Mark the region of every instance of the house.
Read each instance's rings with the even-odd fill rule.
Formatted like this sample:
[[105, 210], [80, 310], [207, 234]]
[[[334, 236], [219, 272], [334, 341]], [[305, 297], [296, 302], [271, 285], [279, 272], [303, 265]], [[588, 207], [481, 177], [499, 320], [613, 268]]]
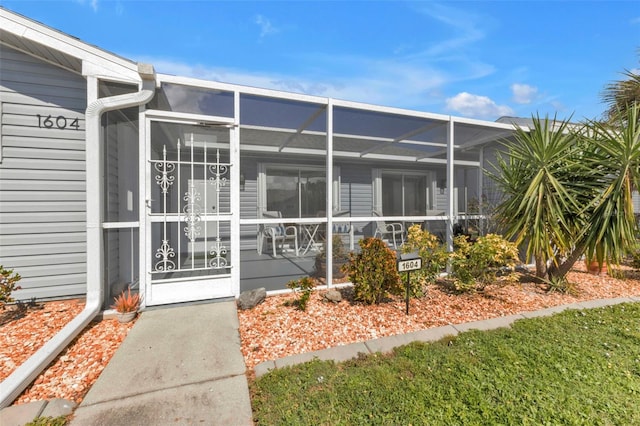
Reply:
[[[147, 306], [238, 296], [241, 291], [263, 286], [272, 291], [284, 290], [286, 281], [313, 273], [314, 255], [337, 234], [348, 247], [357, 249], [357, 240], [377, 234], [397, 248], [407, 227], [415, 223], [438, 234], [451, 245], [453, 223], [481, 217], [482, 211], [470, 207], [482, 196], [485, 151], [513, 133], [513, 125], [366, 104], [156, 73], [152, 65], [135, 63], [5, 9], [0, 9], [0, 263], [22, 274], [21, 289], [13, 294], [19, 299], [84, 296], [92, 282], [98, 287], [104, 307], [126, 286], [138, 287]], [[330, 266], [325, 281], [333, 282]]]

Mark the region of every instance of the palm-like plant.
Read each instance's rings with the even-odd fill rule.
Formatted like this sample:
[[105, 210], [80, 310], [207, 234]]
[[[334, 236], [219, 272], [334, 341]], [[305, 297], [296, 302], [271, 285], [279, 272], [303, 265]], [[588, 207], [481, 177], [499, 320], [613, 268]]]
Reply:
[[627, 70], [623, 74], [627, 79], [615, 81], [607, 85], [602, 93], [602, 97], [607, 106], [607, 110], [605, 114], [610, 122], [618, 122], [619, 118], [627, 116], [627, 110], [636, 105], [640, 104], [640, 73]]
[[536, 272], [539, 277], [548, 278], [554, 274], [564, 275], [581, 254], [584, 244], [579, 242], [584, 235], [585, 223], [585, 208], [593, 198], [595, 190], [593, 186], [594, 176], [598, 171], [587, 166], [582, 160], [583, 148], [571, 131], [569, 121], [559, 121], [532, 117], [533, 127], [530, 131], [517, 129], [513, 139], [503, 142], [508, 152], [506, 159], [502, 154], [497, 157], [496, 173], [489, 173], [505, 195], [504, 201], [497, 206], [497, 212], [502, 221], [504, 231], [507, 238], [514, 238], [518, 244], [525, 243], [527, 258], [534, 257], [536, 262]]
[[587, 122], [588, 131], [583, 133], [582, 137], [591, 143], [592, 148], [589, 152], [592, 163], [602, 169], [601, 187], [596, 197], [594, 210], [590, 213], [589, 228], [587, 239], [587, 257], [596, 259], [601, 263], [606, 260], [615, 264], [619, 263], [626, 252], [636, 244], [637, 228], [632, 199], [632, 191], [640, 187], [640, 103], [636, 103], [625, 110], [614, 114], [615, 121], [611, 124], [592, 121]]
[[640, 104], [635, 104], [622, 113], [615, 114], [616, 121], [612, 123], [588, 121], [581, 127], [570, 130], [566, 120], [551, 126], [548, 119], [533, 118], [534, 128], [529, 132], [519, 129], [512, 141], [504, 142], [508, 149], [508, 158], [498, 156], [497, 173], [490, 174], [505, 194], [505, 199], [496, 209], [503, 221], [506, 236], [514, 238], [519, 243], [526, 243], [527, 257], [534, 256], [538, 276], [551, 279], [564, 277], [579, 257], [586, 251], [587, 258], [618, 264], [625, 253], [635, 246], [638, 229], [633, 208], [632, 195], [634, 188], [640, 188]]

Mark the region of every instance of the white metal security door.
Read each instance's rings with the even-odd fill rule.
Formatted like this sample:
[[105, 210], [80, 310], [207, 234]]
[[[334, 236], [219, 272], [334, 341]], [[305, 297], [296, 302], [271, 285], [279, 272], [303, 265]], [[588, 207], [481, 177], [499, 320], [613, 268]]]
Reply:
[[148, 120], [147, 133], [147, 240], [147, 270], [150, 277], [146, 305], [155, 305], [232, 296], [232, 276], [234, 269], [231, 260], [231, 234], [232, 222], [231, 195], [230, 130], [226, 127], [208, 126], [153, 120]]

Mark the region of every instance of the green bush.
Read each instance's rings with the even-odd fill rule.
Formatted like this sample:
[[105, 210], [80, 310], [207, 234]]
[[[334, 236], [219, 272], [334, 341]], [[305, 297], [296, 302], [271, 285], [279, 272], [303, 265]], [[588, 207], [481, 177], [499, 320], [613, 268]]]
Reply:
[[451, 262], [452, 272], [450, 276], [456, 290], [463, 292], [483, 290], [487, 284], [495, 282], [497, 274], [502, 270], [508, 270], [516, 265], [518, 261], [518, 249], [515, 243], [510, 242], [497, 234], [490, 234], [478, 238], [473, 245], [466, 236], [457, 236], [454, 241], [455, 250], [451, 256]]
[[[446, 250], [446, 247], [439, 241], [438, 237], [425, 230], [422, 230], [420, 225], [416, 224], [409, 227], [406, 241], [402, 247], [402, 253], [408, 253], [417, 252], [422, 260], [422, 269], [411, 272], [410, 279], [411, 291], [414, 296], [421, 296], [423, 285], [434, 282], [445, 269], [449, 258], [449, 254]], [[406, 282], [403, 276], [402, 283]]]
[[28, 423], [24, 426], [63, 426], [67, 425], [67, 416], [60, 416], [55, 418], [48, 416], [50, 417], [39, 417]]
[[12, 270], [6, 269], [0, 264], [0, 309], [4, 309], [5, 304], [12, 302], [15, 300], [11, 297], [11, 293], [16, 290], [21, 288], [15, 284], [21, 279], [21, 276]]
[[350, 262], [347, 268], [353, 286], [355, 299], [368, 304], [378, 304], [390, 295], [402, 294], [402, 287], [396, 264], [396, 254], [379, 238], [365, 238], [359, 242], [361, 252], [356, 254], [350, 254]]
[[296, 308], [302, 311], [305, 311], [313, 288], [315, 287], [315, 281], [309, 277], [304, 277], [296, 280], [292, 280], [287, 283], [287, 287], [291, 289], [300, 294], [298, 298], [290, 304], [296, 306]]

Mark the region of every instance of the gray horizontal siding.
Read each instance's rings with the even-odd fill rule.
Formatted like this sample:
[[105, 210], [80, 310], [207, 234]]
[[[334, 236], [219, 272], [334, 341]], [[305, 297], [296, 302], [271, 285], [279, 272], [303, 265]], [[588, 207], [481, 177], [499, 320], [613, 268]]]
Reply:
[[19, 212], [26, 213], [45, 212], [85, 212], [86, 203], [83, 201], [71, 201], [63, 202], [62, 200], [52, 201], [34, 201], [26, 202], [22, 201], [12, 202], [3, 200], [0, 204], [0, 213], [10, 213]]
[[84, 233], [86, 230], [86, 222], [84, 221], [72, 222], [56, 222], [52, 223], [48, 222], [31, 222], [3, 223], [0, 227], [0, 236], [2, 236], [1, 244], [4, 244], [4, 239], [6, 235], [25, 235], [30, 234], [34, 235], [52, 233]]
[[86, 215], [84, 211], [78, 211], [74, 212], [35, 212], [13, 213], [0, 213], [0, 222], [3, 227], [7, 224], [14, 224], [21, 223], [25, 224], [40, 223], [77, 222], [81, 222], [86, 220]]
[[[45, 180], [47, 179], [53, 182], [72, 181], [80, 181], [85, 182], [85, 176], [84, 172], [78, 173], [78, 170], [73, 171], [57, 170], [20, 169], [14, 168], [10, 168], [10, 163], [14, 163], [9, 159], [4, 159], [0, 171], [0, 182], [2, 182], [2, 190], [6, 189], [5, 181], [16, 180]], [[60, 185], [58, 189], [63, 189]]]
[[73, 263], [77, 261], [77, 257], [76, 253], [64, 253], [62, 254], [56, 254], [33, 256], [19, 256], [12, 260], [12, 267], [18, 269], [29, 266], [38, 266], [52, 264], [62, 264]]
[[[2, 155], [0, 167], [0, 264], [16, 270], [22, 277], [19, 285], [23, 288], [13, 294], [17, 299], [63, 297], [83, 294], [86, 290], [86, 216], [84, 111], [86, 107], [86, 82], [82, 77], [4, 46], [0, 44], [0, 84]], [[67, 125], [66, 129], [59, 129], [55, 124], [56, 117], [65, 117]], [[55, 125], [45, 129], [43, 119], [52, 116]], [[77, 117], [80, 130], [68, 127]], [[38, 114], [42, 117], [39, 125]]]
[[[86, 106], [86, 100], [64, 97], [66, 96], [50, 96], [46, 98], [35, 98], [29, 95], [15, 92], [2, 92], [2, 102], [8, 104], [16, 104], [31, 105], [41, 107], [52, 107], [60, 109], [61, 113], [68, 109], [74, 110], [83, 113]], [[40, 113], [39, 109], [36, 113]]]
[[15, 201], [26, 202], [30, 202], [34, 199], [42, 201], [54, 201], [58, 202], [63, 201], [86, 201], [86, 191], [57, 191], [53, 190], [49, 191], [20, 191], [0, 190], [0, 199], [4, 202]]
[[[5, 193], [10, 191], [23, 193], [24, 191], [45, 192], [52, 192], [60, 190], [60, 184], [55, 180], [38, 180], [34, 179], [32, 180], [6, 180], [2, 182], [2, 186], [1, 188]], [[80, 192], [84, 192], [86, 189], [86, 185], [84, 181], [76, 180], [78, 181], [65, 181], [65, 188], [67, 191]], [[0, 167], [0, 174], [2, 173], [2, 169]], [[28, 173], [30, 177], [32, 172]]]
[[340, 164], [340, 198], [341, 210], [349, 210], [352, 216], [371, 216], [373, 207], [372, 172], [372, 167], [366, 166], [357, 166], [345, 164]]
[[[3, 137], [3, 146], [6, 151], [12, 148], [39, 149], [52, 149], [52, 145], [50, 139], [25, 136], [15, 136], [4, 134]], [[55, 149], [78, 152], [78, 151], [83, 152], [85, 145], [85, 141], [81, 139], [74, 140], [64, 139], [57, 139], [55, 145]]]
[[[257, 218], [257, 181], [258, 163], [255, 158], [241, 158], [241, 173], [245, 179], [245, 190], [240, 192], [240, 219], [253, 219]], [[240, 228], [240, 250], [255, 250], [256, 248], [258, 225], [242, 225]]]
[[79, 242], [84, 243], [86, 239], [84, 233], [85, 232], [59, 232], [53, 233], [49, 232], [44, 234], [26, 234], [22, 233], [18, 234], [5, 234], [1, 237], [3, 241], [4, 247], [31, 244], [47, 244], [62, 243], [66, 244]]
[[[83, 170], [84, 168], [85, 153], [81, 151], [77, 151], [54, 149], [28, 148], [16, 148], [5, 146], [3, 153], [5, 158], [35, 159], [54, 160], [72, 160], [80, 163], [82, 167], [77, 166], [73, 169], [78, 169]], [[57, 165], [60, 162], [56, 162]]]
[[[53, 97], [65, 99], [76, 99], [85, 95], [85, 89], [80, 88], [74, 89], [67, 87], [61, 87], [41, 85], [37, 83], [30, 83], [14, 82], [12, 81], [4, 87], [6, 87], [5, 91], [9, 93], [13, 92], [38, 97]], [[3, 81], [5, 83], [9, 82]]]

